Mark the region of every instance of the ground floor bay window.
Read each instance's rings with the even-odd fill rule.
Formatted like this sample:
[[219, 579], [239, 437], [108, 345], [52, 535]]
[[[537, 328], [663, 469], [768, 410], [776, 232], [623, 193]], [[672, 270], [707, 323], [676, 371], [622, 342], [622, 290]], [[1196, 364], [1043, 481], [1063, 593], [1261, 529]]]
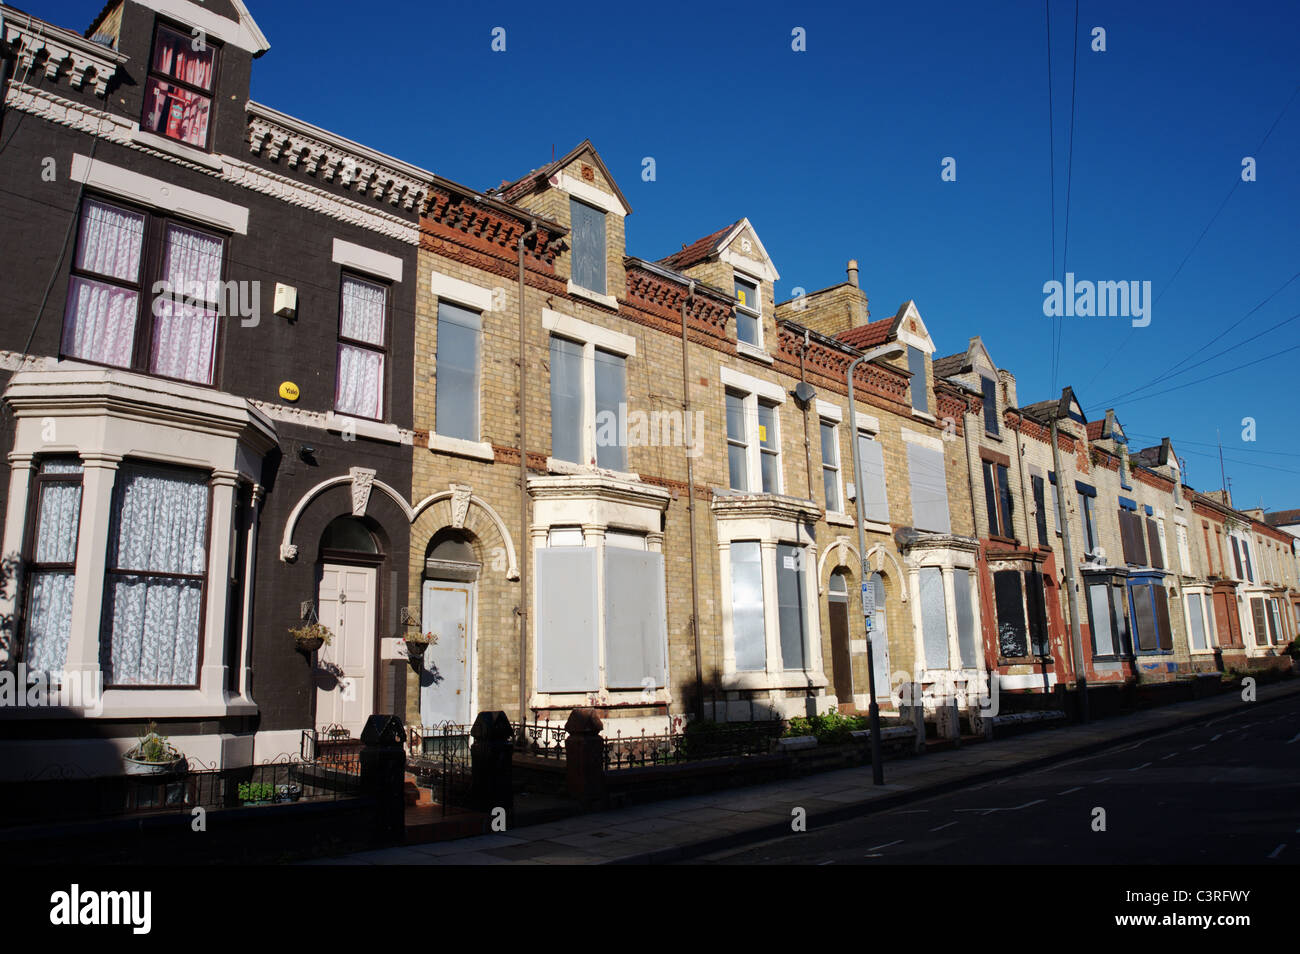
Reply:
[[[102, 687], [102, 695], [72, 716], [128, 720], [219, 717], [255, 713], [249, 693], [246, 599], [252, 587], [262, 457], [276, 444], [272, 424], [245, 401], [207, 389], [115, 371], [83, 368], [19, 373], [12, 378], [3, 398], [16, 420], [4, 538], [5, 553], [20, 554], [23, 571], [0, 611], [14, 618], [6, 664]], [[222, 757], [221, 739], [204, 737], [213, 749], [186, 753], [219, 765]]]
[[822, 657], [816, 578], [817, 553], [812, 531], [817, 514], [810, 502], [772, 495], [717, 497], [712, 505], [717, 533], [723, 622], [721, 687], [727, 697], [715, 703], [715, 717], [723, 721], [802, 716], [829, 708]]
[[562, 713], [576, 706], [660, 708], [665, 718], [671, 697], [668, 668], [666, 582], [663, 549], [662, 515], [671, 497], [660, 488], [602, 475], [532, 477], [528, 483], [533, 502], [532, 542], [535, 568], [533, 693], [529, 704], [538, 721], [546, 721], [552, 709]]

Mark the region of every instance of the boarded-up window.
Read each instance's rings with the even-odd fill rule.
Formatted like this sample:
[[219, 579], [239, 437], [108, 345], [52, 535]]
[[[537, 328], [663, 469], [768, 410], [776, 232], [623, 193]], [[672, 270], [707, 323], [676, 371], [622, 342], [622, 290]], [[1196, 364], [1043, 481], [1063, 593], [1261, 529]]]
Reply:
[[1106, 584], [1092, 584], [1088, 588], [1090, 619], [1093, 641], [1093, 648], [1095, 656], [1110, 656], [1116, 653], [1108, 592], [1109, 588]]
[[1049, 651], [1049, 645], [1043, 575], [1038, 570], [1028, 570], [1025, 575], [1025, 586], [1030, 640], [1033, 653], [1040, 656], [1047, 655]]
[[1241, 558], [1236, 537], [1229, 537], [1230, 546], [1233, 557], [1237, 579], [1244, 579]]
[[575, 342], [552, 336], [550, 353], [552, 446], [552, 456], [557, 459], [577, 463], [585, 463], [582, 458], [583, 398], [583, 346]]
[[909, 442], [908, 449], [910, 482], [913, 508], [913, 524], [916, 529], [942, 533], [951, 533], [945, 469], [944, 452]]
[[988, 516], [990, 535], [1014, 540], [1013, 513], [1008, 469], [1005, 465], [985, 460], [983, 464], [985, 491], [985, 499]]
[[1154, 518], [1149, 517], [1145, 520], [1148, 541], [1151, 566], [1163, 569], [1165, 566], [1163, 550], [1160, 538], [1158, 523]]
[[998, 435], [999, 430], [996, 389], [996, 381], [987, 377], [981, 377], [981, 386], [983, 397], [983, 413], [986, 432], [991, 435]]
[[737, 671], [766, 670], [766, 646], [761, 555], [760, 544], [756, 541], [733, 542], [730, 546], [733, 626], [735, 665]]
[[1187, 599], [1191, 646], [1192, 650], [1203, 650], [1208, 648], [1205, 631], [1204, 620], [1203, 599], [1200, 594], [1188, 594]]
[[1022, 591], [1022, 581], [1020, 571], [1005, 570], [994, 573], [994, 585], [1000, 655], [1005, 658], [1021, 658], [1029, 655], [1028, 638]]
[[572, 233], [570, 237], [572, 246], [572, 279], [577, 286], [602, 294], [606, 294], [606, 220], [604, 212], [571, 198]]
[[594, 364], [595, 390], [595, 418], [597, 426], [597, 438], [596, 459], [599, 467], [622, 471], [627, 470], [627, 437], [623, 430], [627, 417], [625, 409], [626, 395], [626, 357], [595, 348]]
[[593, 691], [598, 689], [597, 600], [596, 549], [580, 547], [536, 549], [536, 586], [538, 613], [536, 624], [537, 661], [537, 689], [544, 692]]
[[1130, 587], [1134, 618], [1133, 619], [1138, 649], [1144, 651], [1157, 651], [1161, 646], [1156, 622], [1151, 584], [1137, 584]]
[[928, 413], [929, 409], [925, 353], [912, 346], [908, 346], [908, 367], [911, 374], [910, 386], [911, 402], [913, 409]]
[[1268, 610], [1269, 614], [1268, 618], [1270, 638], [1274, 644], [1279, 644], [1285, 641], [1285, 636], [1278, 606], [1278, 602], [1275, 598], [1268, 601]]
[[806, 668], [807, 596], [805, 582], [805, 551], [803, 547], [781, 544], [777, 546], [777, 582], [780, 644], [782, 657], [782, 665], [785, 670], [798, 670]]
[[1112, 612], [1115, 628], [1115, 651], [1120, 654], [1131, 653], [1132, 649], [1132, 642], [1130, 624], [1130, 618], [1126, 588], [1122, 583], [1116, 583], [1111, 586]]
[[648, 677], [656, 687], [666, 685], [666, 639], [664, 559], [662, 553], [607, 545], [605, 549], [605, 623], [606, 679], [608, 688], [644, 688]]
[[919, 576], [920, 600], [925, 661], [926, 668], [934, 670], [947, 669], [949, 656], [946, 605], [941, 569], [936, 567], [922, 567]]
[[470, 441], [479, 441], [479, 401], [480, 397], [479, 358], [481, 335], [481, 314], [440, 300], [437, 321], [436, 410], [435, 428], [438, 434]]
[[1251, 598], [1251, 605], [1254, 627], [1255, 641], [1258, 646], [1265, 646], [1269, 644], [1264, 602], [1263, 598]]
[[1119, 519], [1124, 559], [1127, 564], [1140, 566], [1146, 564], [1147, 559], [1141, 518], [1133, 510], [1121, 509], [1119, 513]]
[[1248, 543], [1243, 540], [1241, 544], [1242, 558], [1244, 566], [1246, 579], [1250, 582], [1255, 582], [1253, 574], [1253, 569], [1250, 556], [1250, 551]]
[[1158, 645], [1161, 650], [1166, 651], [1172, 650], [1172, 635], [1167, 597], [1167, 592], [1163, 586], [1157, 583], [1150, 586], [1154, 602], [1155, 616], [1158, 635]]
[[1035, 510], [1037, 537], [1037, 542], [1040, 547], [1048, 546], [1048, 521], [1045, 497], [1045, 482], [1042, 476], [1032, 476], [1031, 481]]
[[958, 627], [958, 644], [961, 655], [960, 666], [967, 668], [982, 668], [981, 661], [977, 656], [974, 613], [972, 609], [971, 571], [958, 567], [953, 573], [955, 610]]
[[863, 520], [886, 523], [890, 520], [886, 488], [882, 445], [865, 434], [859, 434], [858, 438], [863, 487], [858, 488], [860, 510]]

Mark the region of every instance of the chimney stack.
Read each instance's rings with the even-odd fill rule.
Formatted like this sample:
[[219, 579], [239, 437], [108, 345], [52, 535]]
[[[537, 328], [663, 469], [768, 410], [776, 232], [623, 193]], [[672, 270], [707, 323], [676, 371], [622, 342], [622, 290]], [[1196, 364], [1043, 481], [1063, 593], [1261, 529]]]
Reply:
[[851, 259], [848, 263], [847, 268], [848, 282], [855, 287], [859, 287], [859, 278], [858, 274], [859, 268], [858, 263], [856, 259]]

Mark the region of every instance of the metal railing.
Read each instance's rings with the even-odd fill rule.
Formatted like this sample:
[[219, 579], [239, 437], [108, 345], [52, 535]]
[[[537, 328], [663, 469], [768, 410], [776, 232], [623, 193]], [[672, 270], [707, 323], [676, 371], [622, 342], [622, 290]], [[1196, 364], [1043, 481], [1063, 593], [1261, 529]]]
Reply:
[[657, 734], [622, 735], [621, 731], [604, 739], [604, 766], [607, 771], [646, 766], [675, 764], [694, 761], [761, 755], [770, 752], [773, 741], [781, 736], [784, 726], [779, 720], [768, 723], [751, 723], [736, 725], [713, 725], [679, 732], [673, 731]]
[[407, 769], [414, 777], [418, 786], [430, 789], [445, 816], [450, 808], [468, 803], [472, 780], [470, 758], [470, 726], [445, 721], [435, 725], [407, 725]]
[[517, 751], [535, 757], [562, 761], [566, 759], [566, 751], [567, 731], [561, 723], [529, 723], [522, 726], [523, 746]]

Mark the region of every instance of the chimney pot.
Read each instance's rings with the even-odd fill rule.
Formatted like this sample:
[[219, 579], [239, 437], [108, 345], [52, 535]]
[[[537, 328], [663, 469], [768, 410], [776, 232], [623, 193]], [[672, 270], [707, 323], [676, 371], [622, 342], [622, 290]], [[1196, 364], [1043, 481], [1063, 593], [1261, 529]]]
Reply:
[[859, 268], [857, 260], [852, 259], [848, 263], [847, 268], [848, 282], [855, 287], [859, 287]]

